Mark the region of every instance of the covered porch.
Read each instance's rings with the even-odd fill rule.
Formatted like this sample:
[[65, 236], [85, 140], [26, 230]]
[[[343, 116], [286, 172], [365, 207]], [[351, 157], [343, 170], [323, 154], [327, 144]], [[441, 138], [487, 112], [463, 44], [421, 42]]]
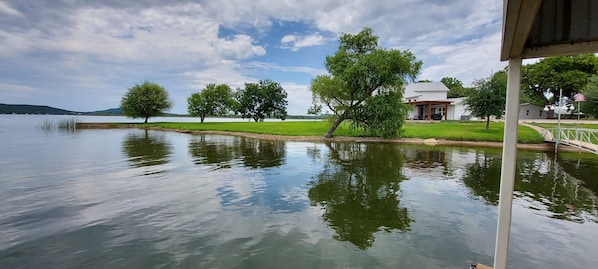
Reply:
[[444, 118], [446, 121], [448, 118], [448, 108], [452, 101], [442, 101], [438, 100], [436, 101], [419, 101], [409, 102], [408, 104], [415, 106], [415, 113], [410, 115], [410, 119], [419, 120], [426, 120], [439, 119], [432, 116], [434, 115], [440, 115], [440, 119]]

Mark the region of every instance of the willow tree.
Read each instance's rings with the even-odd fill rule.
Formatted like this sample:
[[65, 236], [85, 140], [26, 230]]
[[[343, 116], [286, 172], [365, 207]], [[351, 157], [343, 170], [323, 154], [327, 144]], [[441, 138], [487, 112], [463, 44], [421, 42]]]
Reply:
[[[404, 86], [409, 80], [413, 81], [419, 72], [422, 62], [417, 60], [411, 52], [405, 51], [383, 49], [378, 46], [378, 37], [374, 35], [370, 28], [365, 28], [357, 34], [343, 34], [340, 38], [340, 43], [337, 51], [334, 55], [326, 57], [325, 65], [329, 73], [328, 75], [319, 75], [311, 81], [311, 90], [315, 100], [324, 104], [333, 112], [336, 118], [324, 137], [330, 138], [339, 125], [346, 120], [351, 120], [354, 127], [363, 128], [372, 134], [387, 137], [396, 137], [406, 117], [407, 109], [401, 102]], [[392, 98], [373, 98], [378, 95]]]

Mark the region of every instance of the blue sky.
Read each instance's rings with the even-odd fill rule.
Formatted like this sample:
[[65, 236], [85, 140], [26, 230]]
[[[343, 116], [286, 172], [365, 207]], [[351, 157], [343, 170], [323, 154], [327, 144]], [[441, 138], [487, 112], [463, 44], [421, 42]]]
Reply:
[[270, 79], [280, 83], [288, 93], [289, 114], [305, 114], [311, 102], [310, 80], [319, 74], [325, 74], [324, 57], [337, 51], [339, 33], [356, 33], [369, 26], [379, 38], [381, 47], [412, 51], [424, 64], [418, 79], [437, 81], [446, 76], [455, 77], [470, 85], [474, 80], [487, 77], [506, 66], [499, 58], [502, 16], [502, 0], [410, 0], [400, 1], [342, 0], [260, 0], [252, 1], [230, 0], [211, 1], [157, 0], [129, 1], [112, 0], [98, 1], [38, 1], [0, 0], [0, 103], [47, 105], [75, 111], [91, 111], [117, 107], [128, 88], [147, 79], [166, 87], [174, 104], [172, 113], [186, 113], [186, 98], [209, 83], [225, 83], [233, 88], [242, 87], [244, 83]]

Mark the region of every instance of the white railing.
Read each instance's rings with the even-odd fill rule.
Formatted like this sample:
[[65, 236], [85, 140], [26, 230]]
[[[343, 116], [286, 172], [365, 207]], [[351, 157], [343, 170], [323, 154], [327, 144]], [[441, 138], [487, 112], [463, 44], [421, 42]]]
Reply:
[[550, 128], [552, 129], [547, 129], [552, 135], [555, 142], [557, 143], [575, 147], [597, 154], [598, 154], [598, 129], [572, 128]]

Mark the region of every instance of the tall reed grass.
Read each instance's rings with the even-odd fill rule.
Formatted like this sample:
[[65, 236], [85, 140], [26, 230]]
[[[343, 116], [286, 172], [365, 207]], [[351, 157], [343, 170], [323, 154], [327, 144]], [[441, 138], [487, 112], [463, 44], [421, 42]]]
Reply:
[[56, 130], [63, 131], [72, 132], [76, 131], [76, 127], [79, 122], [79, 119], [72, 117], [74, 118], [55, 120], [49, 120], [51, 119], [46, 120], [38, 126], [39, 129], [47, 131], [51, 131]]

